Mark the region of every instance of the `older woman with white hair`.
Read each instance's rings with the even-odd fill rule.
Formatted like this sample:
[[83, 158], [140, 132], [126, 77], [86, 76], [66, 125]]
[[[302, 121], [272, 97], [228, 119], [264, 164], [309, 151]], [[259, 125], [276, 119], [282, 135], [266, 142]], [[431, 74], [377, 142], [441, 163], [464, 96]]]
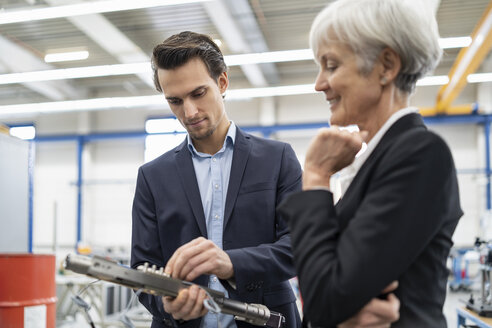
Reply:
[[[324, 93], [331, 109], [330, 128], [321, 130], [311, 143], [306, 154], [303, 178], [303, 191], [292, 195], [278, 208], [290, 224], [294, 258], [304, 302], [304, 321], [313, 327], [333, 327], [357, 313], [371, 298], [376, 297], [385, 286], [396, 280], [400, 284], [394, 293], [401, 301], [400, 318], [392, 327], [447, 327], [442, 309], [445, 298], [447, 275], [446, 260], [452, 244], [452, 236], [462, 212], [460, 205], [456, 173], [449, 147], [441, 138], [427, 129], [417, 109], [409, 106], [409, 100], [418, 79], [436, 66], [441, 57], [436, 19], [430, 9], [417, 6], [417, 1], [393, 0], [340, 0], [332, 3], [319, 14], [313, 23], [310, 35], [311, 46], [320, 69], [315, 88]], [[341, 182], [342, 198], [335, 204], [329, 184], [337, 171]], [[351, 133], [336, 126], [358, 125], [360, 132]], [[356, 157], [364, 141], [368, 147]]]

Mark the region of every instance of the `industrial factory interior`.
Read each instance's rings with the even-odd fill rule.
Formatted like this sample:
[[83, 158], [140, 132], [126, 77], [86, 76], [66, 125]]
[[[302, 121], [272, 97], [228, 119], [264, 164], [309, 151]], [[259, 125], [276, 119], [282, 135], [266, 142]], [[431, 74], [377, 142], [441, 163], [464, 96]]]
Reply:
[[[301, 322], [317, 327], [310, 293], [320, 285], [306, 283], [305, 256], [324, 253], [304, 246], [312, 229], [297, 231], [296, 217], [284, 221], [283, 214], [293, 204], [303, 205], [300, 198], [280, 198], [286, 187], [275, 179], [297, 180], [295, 189], [300, 195], [337, 193], [314, 182], [315, 191], [306, 191], [306, 174], [314, 158], [313, 147], [322, 130], [362, 136], [357, 124], [338, 129], [331, 116], [342, 103], [321, 87], [325, 60], [310, 48], [310, 31], [317, 15], [330, 5], [357, 0], [0, 0], [0, 328], [157, 327], [270, 327], [283, 296], [270, 285], [270, 278], [288, 283], [299, 317], [298, 326], [288, 322], [275, 327], [300, 327]], [[418, 79], [408, 103], [430, 132], [451, 150], [452, 161], [429, 164], [434, 174], [412, 190], [413, 195], [424, 194], [427, 199], [405, 207], [406, 214], [417, 217], [401, 243], [367, 263], [363, 261], [349, 290], [355, 294], [370, 291], [376, 266], [398, 267], [385, 253], [402, 253], [421, 242], [419, 212], [449, 213], [439, 207], [449, 199], [462, 213], [442, 258], [448, 273], [437, 277], [446, 291], [442, 312], [448, 327], [492, 327], [492, 132], [492, 0], [401, 0], [410, 6], [419, 4], [436, 18], [442, 55], [436, 67]], [[196, 101], [175, 92], [189, 65], [196, 64], [207, 72], [203, 62], [193, 60], [168, 69], [152, 62], [153, 48], [185, 30], [208, 36], [221, 52], [228, 71], [217, 77], [205, 75], [212, 83], [207, 95], [217, 89], [216, 102], [223, 104], [232, 128], [220, 143], [234, 148], [230, 178], [227, 170], [224, 190], [225, 214], [216, 215], [225, 236], [214, 241], [210, 230], [214, 219], [199, 223], [207, 217], [200, 170], [194, 156], [209, 155], [213, 179], [215, 152], [205, 154], [196, 146], [208, 138], [194, 137], [192, 130], [201, 123], [185, 124], [177, 108]], [[190, 279], [168, 271], [181, 245], [186, 248], [189, 243], [212, 248], [233, 262], [235, 277], [212, 272]], [[347, 234], [366, 213], [357, 202], [358, 216], [332, 238], [337, 265], [309, 275], [343, 275], [347, 258], [362, 250], [362, 240]], [[194, 283], [204, 287], [196, 292], [206, 298], [200, 306], [215, 323], [169, 312], [184, 291], [191, 297]], [[438, 327], [404, 324], [407, 308], [405, 289], [409, 284], [404, 273], [388, 279], [399, 282], [386, 301], [398, 298], [397, 318], [376, 327]], [[269, 249], [263, 237], [272, 234], [279, 238], [271, 243], [288, 243], [282, 254], [264, 251], [261, 262], [235, 263], [236, 253]], [[362, 312], [335, 312], [337, 297], [319, 292], [319, 301], [343, 320], [322, 327], [357, 327], [340, 323]], [[460, 196], [453, 199], [452, 183], [435, 188], [435, 181], [451, 165]], [[235, 184], [237, 164], [246, 166], [235, 204], [228, 208]], [[257, 265], [262, 268], [249, 284], [244, 284], [240, 268]], [[235, 159], [243, 138], [254, 144], [247, 157]], [[250, 222], [232, 238], [229, 234], [240, 217]], [[360, 311], [379, 298], [377, 293], [357, 305]], [[347, 89], [356, 90], [348, 75], [339, 78]], [[189, 172], [178, 159], [184, 151], [189, 156]], [[209, 186], [210, 198], [220, 187], [215, 182]], [[355, 248], [343, 253], [351, 236]], [[197, 210], [190, 195], [203, 202]], [[359, 89], [362, 104], [369, 91]], [[432, 300], [424, 298], [412, 301], [425, 305]], [[360, 182], [357, 174], [347, 192]], [[365, 203], [372, 196], [370, 180]], [[216, 283], [230, 294], [215, 290]], [[422, 244], [419, 251], [435, 246]], [[232, 326], [217, 318], [229, 318]], [[307, 211], [304, 218], [314, 222]], [[416, 287], [425, 282], [414, 280]], [[372, 0], [391, 3], [396, 0]]]

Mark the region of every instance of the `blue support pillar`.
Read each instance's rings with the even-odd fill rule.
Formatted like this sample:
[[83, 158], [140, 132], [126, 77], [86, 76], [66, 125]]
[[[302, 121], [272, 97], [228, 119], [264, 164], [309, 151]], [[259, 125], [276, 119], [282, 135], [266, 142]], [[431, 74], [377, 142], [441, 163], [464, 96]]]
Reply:
[[82, 238], [82, 178], [83, 166], [82, 159], [83, 155], [84, 141], [85, 143], [84, 137], [80, 136], [77, 139], [77, 167], [78, 171], [77, 182], [76, 187], [77, 185], [77, 236], [76, 245], [78, 245]]
[[484, 121], [485, 143], [485, 153], [486, 167], [485, 168], [487, 181], [486, 190], [486, 198], [487, 210], [491, 210], [492, 206], [491, 205], [491, 175], [490, 152], [490, 127], [491, 121], [489, 116], [487, 116], [485, 121]]
[[33, 180], [34, 170], [35, 148], [35, 144], [33, 140], [29, 141], [28, 160], [28, 252], [32, 254], [33, 242]]

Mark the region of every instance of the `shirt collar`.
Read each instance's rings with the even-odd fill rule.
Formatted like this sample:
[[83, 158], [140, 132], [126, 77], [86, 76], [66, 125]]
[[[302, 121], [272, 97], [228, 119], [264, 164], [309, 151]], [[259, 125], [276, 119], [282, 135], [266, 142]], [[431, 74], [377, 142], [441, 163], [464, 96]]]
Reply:
[[[217, 153], [223, 152], [224, 151], [226, 147], [228, 142], [232, 147], [234, 145], [236, 136], [236, 126], [234, 122], [230, 120], [230, 125], [224, 141], [224, 143], [222, 147]], [[191, 138], [189, 134], [187, 134], [187, 143], [188, 149], [192, 155], [193, 156], [199, 156], [204, 153], [202, 153], [198, 152], [194, 146]], [[206, 155], [210, 156], [209, 154]]]

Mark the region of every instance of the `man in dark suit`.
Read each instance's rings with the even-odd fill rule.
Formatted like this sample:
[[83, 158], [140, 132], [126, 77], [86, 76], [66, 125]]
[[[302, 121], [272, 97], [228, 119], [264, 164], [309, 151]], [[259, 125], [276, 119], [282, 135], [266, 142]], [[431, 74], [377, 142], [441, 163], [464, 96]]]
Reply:
[[[275, 208], [287, 194], [301, 189], [301, 168], [292, 149], [288, 144], [256, 137], [243, 132], [227, 118], [223, 98], [228, 85], [227, 69], [220, 50], [208, 36], [191, 32], [183, 32], [169, 38], [155, 48], [152, 59], [156, 88], [164, 94], [174, 114], [188, 132], [186, 140], [179, 146], [140, 168], [133, 207], [132, 268], [147, 262], [162, 267], [172, 276], [225, 292], [231, 298], [245, 302], [265, 304], [270, 310], [282, 313], [286, 318], [287, 327], [300, 327], [301, 323], [293, 294], [288, 279], [295, 276], [290, 249], [290, 237], [286, 224], [276, 215]], [[181, 292], [175, 299], [144, 294], [139, 297], [141, 301], [153, 315], [152, 327], [180, 326], [186, 327], [231, 327], [253, 327], [242, 322], [234, 322], [232, 316], [208, 313], [202, 304], [206, 296], [203, 290], [195, 286]], [[367, 310], [375, 320], [390, 321], [397, 315], [398, 304], [385, 302]]]

